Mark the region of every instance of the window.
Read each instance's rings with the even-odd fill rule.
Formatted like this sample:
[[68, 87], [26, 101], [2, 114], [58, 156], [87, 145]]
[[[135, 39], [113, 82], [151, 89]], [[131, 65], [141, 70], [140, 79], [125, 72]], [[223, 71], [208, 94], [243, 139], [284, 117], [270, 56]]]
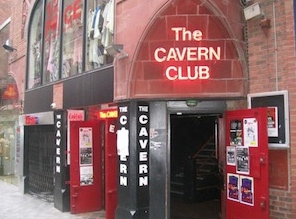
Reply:
[[[27, 89], [29, 89], [50, 83], [88, 71], [99, 68], [107, 64], [113, 63], [113, 57], [106, 53], [105, 48], [113, 44], [114, 24], [114, 0], [90, 0], [86, 1], [82, 0], [46, 0], [45, 9], [43, 13], [43, 6], [45, 1], [41, 0], [37, 4], [32, 14], [29, 28], [30, 32], [28, 44], [28, 62]], [[83, 5], [85, 1], [87, 5]]]
[[43, 72], [43, 84], [55, 81], [59, 79], [59, 68], [60, 46], [60, 29], [59, 20], [60, 16], [59, 15], [60, 1], [54, 0], [48, 0], [46, 6], [46, 17], [44, 27], [44, 51], [43, 55], [44, 59]]
[[108, 0], [99, 0], [95, 1], [88, 1], [87, 10], [87, 19], [86, 42], [85, 46], [86, 50], [86, 70], [90, 70], [101, 66], [107, 63], [113, 63], [113, 57], [109, 56], [106, 52], [104, 48], [105, 48], [113, 43], [113, 38], [114, 16], [114, 0], [106, 1]]
[[82, 48], [83, 42], [83, 15], [82, 11], [83, 1], [81, 0], [64, 0], [63, 24], [63, 34], [62, 65], [62, 79], [82, 72], [82, 52], [83, 46]]
[[27, 82], [27, 86], [28, 88], [32, 88], [38, 86], [40, 86], [41, 82], [41, 60], [42, 38], [42, 9], [43, 1], [39, 1], [36, 7], [36, 9], [33, 13], [32, 19], [30, 27], [30, 37], [28, 45], [29, 45], [29, 50], [28, 48], [29, 56], [28, 71]]

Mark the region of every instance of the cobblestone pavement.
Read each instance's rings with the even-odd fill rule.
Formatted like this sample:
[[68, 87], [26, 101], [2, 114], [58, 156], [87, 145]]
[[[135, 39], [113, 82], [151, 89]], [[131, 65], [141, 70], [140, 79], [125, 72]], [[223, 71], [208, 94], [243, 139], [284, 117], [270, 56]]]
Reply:
[[103, 211], [87, 213], [79, 214], [72, 214], [68, 212], [62, 212], [55, 208], [53, 204], [42, 200], [32, 196], [28, 194], [22, 194], [17, 186], [11, 184], [4, 181], [0, 180], [0, 218], [3, 219], [105, 219], [105, 212]]

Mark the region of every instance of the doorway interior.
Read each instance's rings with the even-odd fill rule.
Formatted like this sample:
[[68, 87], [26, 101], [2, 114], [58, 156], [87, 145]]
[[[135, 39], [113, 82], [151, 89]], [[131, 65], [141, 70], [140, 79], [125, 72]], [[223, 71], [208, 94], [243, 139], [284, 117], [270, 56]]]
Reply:
[[217, 135], [218, 130], [217, 119], [219, 115], [215, 114], [184, 114], [180, 115], [174, 114], [170, 114], [170, 142], [171, 146], [170, 161], [170, 219], [216, 219], [220, 218], [220, 208], [221, 204], [220, 191], [221, 178], [219, 173], [218, 162], [218, 150]]

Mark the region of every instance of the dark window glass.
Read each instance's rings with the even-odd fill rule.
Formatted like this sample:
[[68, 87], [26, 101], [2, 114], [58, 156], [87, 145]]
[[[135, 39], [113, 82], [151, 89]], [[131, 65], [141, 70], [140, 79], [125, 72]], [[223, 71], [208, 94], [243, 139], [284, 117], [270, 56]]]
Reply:
[[42, 52], [41, 54], [42, 44], [42, 9], [43, 1], [39, 1], [35, 9], [29, 29], [30, 31], [29, 46], [28, 51], [29, 49], [29, 55], [27, 83], [27, 88], [29, 89], [38, 86], [40, 86], [41, 82], [41, 58]]
[[55, 81], [59, 79], [59, 68], [60, 46], [60, 32], [59, 17], [60, 17], [59, 13], [61, 1], [57, 0], [48, 0], [46, 6], [46, 16], [44, 28], [44, 51], [43, 55], [44, 59], [43, 74], [43, 84]]

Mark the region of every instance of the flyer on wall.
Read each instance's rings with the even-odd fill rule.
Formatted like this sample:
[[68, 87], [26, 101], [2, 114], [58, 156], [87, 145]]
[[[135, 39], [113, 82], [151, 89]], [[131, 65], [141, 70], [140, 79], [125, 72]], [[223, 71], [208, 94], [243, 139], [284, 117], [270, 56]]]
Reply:
[[267, 108], [268, 124], [268, 137], [278, 137], [278, 108], [276, 107], [269, 107]]
[[244, 119], [243, 129], [244, 131], [244, 146], [255, 147], [259, 146], [258, 145], [258, 120], [257, 122], [256, 118], [247, 118], [249, 119]]
[[92, 147], [92, 128], [88, 127], [90, 128], [85, 127], [87, 128], [79, 128], [79, 143], [80, 147]]
[[240, 202], [244, 204], [254, 206], [254, 182], [253, 177], [241, 176], [240, 177], [240, 187], [241, 185], [240, 194]]
[[235, 151], [235, 149], [236, 151], [235, 146], [227, 146], [227, 165], [235, 166], [236, 164], [235, 159], [236, 161], [236, 156]]
[[80, 185], [92, 185], [93, 183], [93, 166], [81, 166], [80, 169]]
[[91, 147], [81, 147], [80, 150], [80, 165], [92, 165], [93, 161], [93, 152]]
[[240, 189], [239, 182], [239, 175], [235, 174], [228, 173], [227, 176], [227, 198], [231, 200], [239, 202], [239, 187]]
[[250, 171], [249, 170], [250, 165], [249, 162], [249, 147], [243, 146], [237, 146], [236, 149], [236, 169], [237, 173], [245, 174], [249, 174]]
[[242, 121], [240, 120], [232, 120], [230, 123], [230, 145], [242, 145]]

